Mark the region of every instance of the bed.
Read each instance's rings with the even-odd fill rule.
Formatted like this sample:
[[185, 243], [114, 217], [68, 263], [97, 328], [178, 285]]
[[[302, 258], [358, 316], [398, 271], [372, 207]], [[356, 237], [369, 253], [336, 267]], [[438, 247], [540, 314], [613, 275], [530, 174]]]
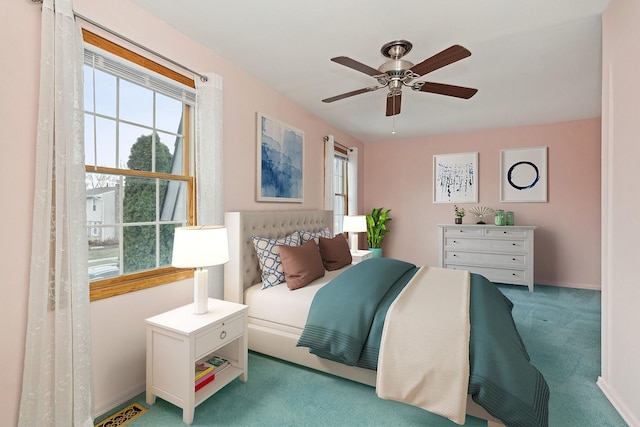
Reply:
[[[347, 266], [337, 271], [330, 271], [323, 277], [302, 288], [292, 292], [284, 285], [273, 286], [266, 289], [261, 289], [261, 272], [253, 238], [257, 236], [267, 239], [281, 238], [301, 230], [316, 233], [332, 229], [333, 215], [331, 211], [313, 210], [302, 211], [261, 211], [229, 212], [225, 213], [225, 223], [228, 229], [230, 256], [230, 261], [225, 266], [224, 295], [226, 300], [242, 303], [249, 305], [249, 349], [261, 353], [375, 387], [378, 373], [374, 370], [356, 366], [345, 365], [310, 353], [308, 348], [297, 346], [304, 329], [310, 304], [316, 292], [335, 277], [352, 268]], [[466, 413], [487, 420], [489, 426], [503, 425], [500, 420], [491, 415], [468, 396], [466, 400]]]

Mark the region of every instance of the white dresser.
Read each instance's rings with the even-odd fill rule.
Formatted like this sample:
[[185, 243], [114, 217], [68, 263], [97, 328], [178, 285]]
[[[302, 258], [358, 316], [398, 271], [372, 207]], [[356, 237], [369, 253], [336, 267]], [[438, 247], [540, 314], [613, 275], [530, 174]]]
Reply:
[[534, 283], [534, 226], [459, 225], [447, 224], [439, 224], [439, 267], [462, 269], [483, 275], [492, 282], [525, 285], [533, 293]]

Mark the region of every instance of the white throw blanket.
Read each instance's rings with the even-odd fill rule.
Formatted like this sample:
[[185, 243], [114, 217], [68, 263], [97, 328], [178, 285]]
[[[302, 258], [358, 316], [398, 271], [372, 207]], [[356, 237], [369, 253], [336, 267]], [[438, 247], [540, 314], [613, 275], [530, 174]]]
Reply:
[[382, 398], [404, 402], [443, 416], [459, 424], [464, 424], [468, 391], [470, 322], [469, 318], [470, 278], [468, 271], [456, 270], [433, 267], [421, 267], [390, 307], [387, 313], [383, 331], [378, 362], [376, 394]]

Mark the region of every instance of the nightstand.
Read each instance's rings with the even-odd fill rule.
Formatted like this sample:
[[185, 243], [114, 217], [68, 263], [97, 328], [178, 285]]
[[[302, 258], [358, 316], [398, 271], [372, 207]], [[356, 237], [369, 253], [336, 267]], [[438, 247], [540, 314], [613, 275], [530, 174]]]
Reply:
[[[183, 409], [183, 422], [190, 425], [194, 420], [194, 408], [237, 377], [243, 382], [247, 380], [248, 349], [247, 320], [247, 306], [226, 301], [208, 298], [208, 312], [200, 315], [193, 314], [193, 303], [146, 319], [147, 350], [146, 361], [146, 403], [154, 404], [157, 396]], [[231, 366], [226, 368], [209, 383], [196, 392], [194, 380], [194, 364], [212, 354], [223, 356], [231, 362]]]
[[352, 264], [356, 264], [366, 259], [372, 258], [372, 252], [368, 250], [351, 250], [352, 262]]

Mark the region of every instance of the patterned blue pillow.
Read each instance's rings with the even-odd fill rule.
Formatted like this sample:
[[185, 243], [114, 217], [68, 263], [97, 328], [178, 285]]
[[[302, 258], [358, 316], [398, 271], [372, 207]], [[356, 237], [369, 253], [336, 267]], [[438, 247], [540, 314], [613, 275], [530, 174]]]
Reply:
[[285, 282], [285, 278], [279, 252], [278, 245], [295, 246], [300, 246], [300, 238], [299, 233], [295, 232], [280, 239], [273, 239], [258, 237], [251, 237], [258, 257], [259, 263], [261, 269], [262, 285], [261, 289], [265, 289], [272, 286]]
[[329, 238], [333, 237], [328, 227], [326, 227], [322, 230], [317, 232], [304, 231], [300, 230], [296, 231], [300, 234], [300, 243], [301, 245], [311, 240], [311, 239], [315, 239], [316, 244], [318, 244], [318, 238], [320, 237]]

